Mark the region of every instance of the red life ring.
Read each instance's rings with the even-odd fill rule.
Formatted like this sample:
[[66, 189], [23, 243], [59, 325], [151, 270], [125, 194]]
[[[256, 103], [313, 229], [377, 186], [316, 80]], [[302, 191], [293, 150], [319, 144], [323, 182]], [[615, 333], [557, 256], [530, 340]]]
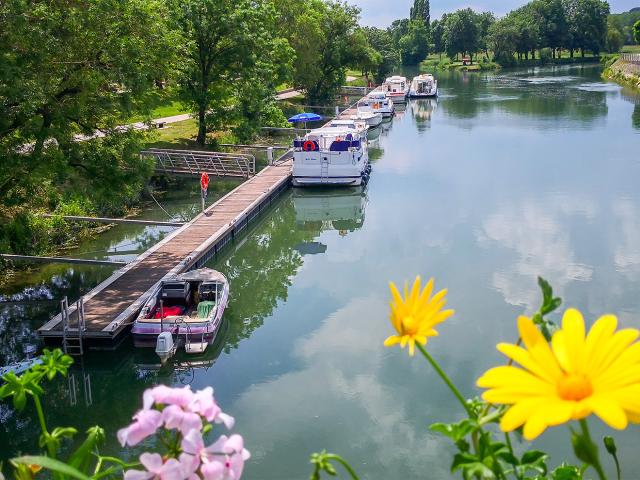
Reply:
[[315, 151], [316, 147], [315, 148], [315, 143], [312, 141], [308, 140], [303, 143], [303, 150], [306, 151]]

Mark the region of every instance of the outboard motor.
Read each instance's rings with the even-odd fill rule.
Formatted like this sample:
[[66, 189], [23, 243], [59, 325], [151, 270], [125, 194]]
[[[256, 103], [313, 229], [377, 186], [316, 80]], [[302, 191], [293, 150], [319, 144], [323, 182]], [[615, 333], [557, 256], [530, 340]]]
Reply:
[[173, 338], [171, 332], [162, 332], [158, 335], [156, 344], [155, 353], [160, 357], [161, 363], [165, 363], [169, 358], [173, 356], [175, 352], [175, 348]]

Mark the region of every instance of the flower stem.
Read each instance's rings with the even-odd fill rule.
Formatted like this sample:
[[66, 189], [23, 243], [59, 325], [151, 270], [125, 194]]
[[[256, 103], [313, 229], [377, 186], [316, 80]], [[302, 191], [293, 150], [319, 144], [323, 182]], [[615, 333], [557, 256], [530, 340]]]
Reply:
[[340, 456], [336, 454], [327, 454], [326, 457], [327, 459], [331, 459], [336, 461], [340, 463], [347, 471], [353, 480], [359, 480], [359, 478], [353, 469], [346, 460], [345, 460]]
[[422, 345], [416, 343], [417, 347], [423, 355], [429, 362], [459, 401], [471, 419], [476, 417], [462, 395], [438, 364]]
[[[513, 448], [509, 433], [505, 431], [504, 435], [506, 443], [507, 446], [510, 454], [515, 457]], [[511, 464], [514, 468], [514, 474], [518, 480], [522, 480], [523, 476], [521, 472], [518, 472], [517, 467], [517, 463]]]
[[583, 436], [592, 452], [593, 456], [593, 461], [591, 465], [596, 471], [600, 480], [606, 480], [606, 476], [600, 462], [599, 457], [596, 446], [593, 442], [590, 433], [588, 425], [586, 419], [582, 419], [579, 421]]

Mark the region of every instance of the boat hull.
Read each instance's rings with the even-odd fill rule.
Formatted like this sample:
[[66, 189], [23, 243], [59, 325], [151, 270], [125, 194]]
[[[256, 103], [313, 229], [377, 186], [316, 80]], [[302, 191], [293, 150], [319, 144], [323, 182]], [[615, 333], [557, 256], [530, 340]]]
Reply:
[[409, 98], [432, 98], [436, 97], [438, 93], [436, 88], [436, 90], [435, 91], [427, 93], [422, 93], [410, 92], [409, 96], [411, 97]]
[[396, 103], [402, 103], [406, 102], [406, 100], [407, 94], [403, 92], [404, 93], [387, 93], [387, 98], [393, 102]]

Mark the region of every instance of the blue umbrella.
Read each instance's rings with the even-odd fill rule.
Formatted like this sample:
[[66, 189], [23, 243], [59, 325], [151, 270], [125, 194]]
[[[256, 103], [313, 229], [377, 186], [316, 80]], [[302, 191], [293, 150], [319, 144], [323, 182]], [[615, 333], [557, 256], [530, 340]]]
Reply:
[[319, 115], [314, 113], [301, 113], [293, 116], [288, 119], [288, 122], [293, 123], [300, 122], [304, 122], [317, 121], [322, 119], [323, 118]]

